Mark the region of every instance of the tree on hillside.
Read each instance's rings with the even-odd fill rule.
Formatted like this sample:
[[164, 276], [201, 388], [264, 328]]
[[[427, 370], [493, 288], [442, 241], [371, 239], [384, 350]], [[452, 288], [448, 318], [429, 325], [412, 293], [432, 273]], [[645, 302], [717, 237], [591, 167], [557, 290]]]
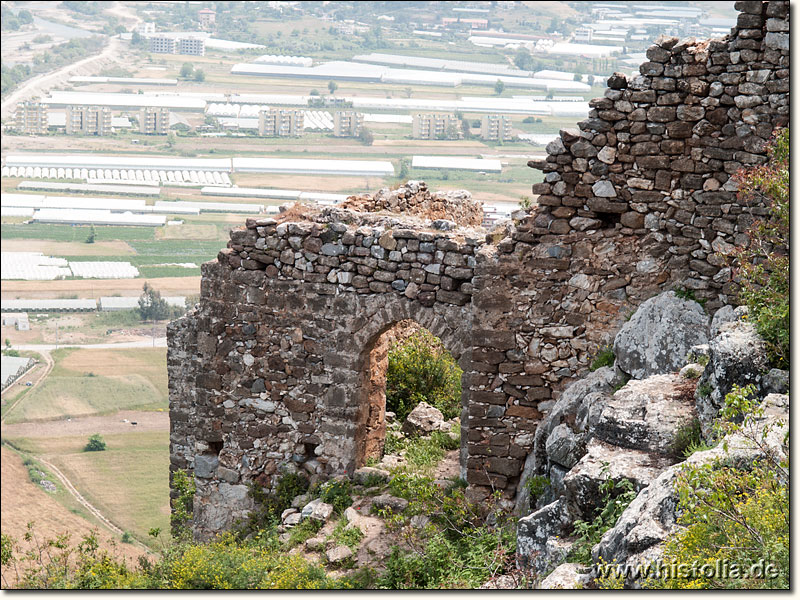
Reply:
[[203, 82], [205, 79], [205, 74], [203, 70], [202, 69], [198, 69], [194, 71], [194, 75], [193, 76], [195, 81], [199, 82]]
[[332, 80], [328, 82], [328, 86], [329, 92], [333, 95], [338, 88], [338, 84], [334, 81]]
[[106, 450], [106, 444], [102, 438], [100, 434], [94, 434], [89, 437], [88, 442], [84, 448], [84, 452], [101, 451]]
[[193, 63], [185, 62], [182, 66], [180, 70], [180, 76], [184, 78], [188, 78], [192, 76], [194, 70]]
[[494, 87], [494, 90], [497, 95], [502, 95], [503, 92], [505, 88], [505, 85], [502, 80], [498, 79]]
[[371, 146], [374, 141], [374, 136], [370, 130], [363, 126], [359, 134], [359, 138], [364, 145]]
[[170, 313], [169, 307], [166, 301], [161, 296], [161, 294], [146, 282], [143, 287], [143, 292], [138, 301], [139, 306], [138, 311], [142, 320], [144, 321], [164, 319], [169, 317]]

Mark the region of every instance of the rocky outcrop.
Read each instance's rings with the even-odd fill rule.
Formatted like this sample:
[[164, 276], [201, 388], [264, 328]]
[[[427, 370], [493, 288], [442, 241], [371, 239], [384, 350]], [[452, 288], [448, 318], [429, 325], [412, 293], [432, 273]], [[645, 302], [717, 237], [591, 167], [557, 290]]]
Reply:
[[352, 196], [339, 206], [343, 208], [364, 212], [379, 212], [383, 211], [417, 216], [434, 221], [451, 221], [456, 226], [480, 226], [483, 219], [483, 203], [473, 199], [471, 193], [465, 190], [451, 190], [431, 193], [423, 181], [408, 181], [395, 189], [383, 188], [373, 195]]
[[709, 345], [709, 361], [697, 385], [696, 398], [697, 413], [707, 435], [711, 424], [723, 406], [725, 397], [732, 390], [734, 385], [742, 387], [749, 384], [760, 385], [763, 376], [767, 371], [768, 359], [765, 345], [752, 324], [740, 321], [734, 321], [723, 324], [720, 328], [718, 336], [713, 339]]
[[561, 589], [582, 589], [590, 583], [592, 577], [585, 566], [577, 563], [563, 563], [555, 569], [542, 581], [536, 587], [536, 589], [546, 590]]
[[[639, 494], [623, 513], [613, 528], [606, 532], [593, 550], [593, 560], [632, 566], [647, 563], [661, 555], [661, 543], [678, 530], [678, 498], [675, 486], [677, 475], [686, 465], [695, 466], [710, 464], [746, 468], [768, 452], [781, 459], [788, 449], [785, 445], [785, 437], [789, 424], [789, 397], [784, 395], [770, 394], [760, 403], [763, 415], [752, 420], [740, 431], [728, 435], [713, 449], [695, 453], [684, 462], [669, 468]], [[769, 432], [762, 438], [764, 431]]]
[[644, 302], [617, 334], [614, 340], [614, 352], [619, 368], [636, 379], [642, 379], [648, 376], [676, 371], [684, 365], [687, 353], [693, 345], [708, 343], [708, 317], [703, 308], [696, 302], [679, 298], [672, 290], [661, 294]]
[[595, 428], [595, 436], [609, 444], [667, 457], [671, 454], [676, 430], [692, 421], [695, 416], [694, 397], [695, 383], [675, 374], [653, 376], [641, 381], [632, 380], [608, 400]]

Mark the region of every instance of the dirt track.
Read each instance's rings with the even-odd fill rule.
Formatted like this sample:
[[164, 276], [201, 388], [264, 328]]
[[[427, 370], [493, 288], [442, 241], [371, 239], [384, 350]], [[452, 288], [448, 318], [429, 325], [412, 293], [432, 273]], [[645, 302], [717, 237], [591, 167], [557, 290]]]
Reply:
[[[128, 433], [135, 431], [169, 431], [169, 413], [154, 411], [121, 411], [112, 415], [83, 417], [73, 418], [69, 421], [63, 420], [2, 425], [2, 436], [11, 438], [24, 437], [32, 438], [89, 435], [95, 433], [107, 434]], [[138, 422], [135, 427], [130, 422]], [[128, 422], [122, 422], [126, 418]]]
[[[127, 296], [140, 295], [145, 279], [92, 280], [89, 282], [82, 280], [28, 281], [15, 280], [11, 281], [4, 281], [2, 287], [2, 298], [8, 299], [21, 298], [58, 298], [67, 295], [74, 295], [80, 298], [91, 298], [100, 295], [111, 295], [116, 293]], [[148, 282], [163, 295], [188, 295], [199, 294], [200, 288], [200, 276], [178, 277], [148, 278]], [[91, 291], [86, 286], [91, 286]]]

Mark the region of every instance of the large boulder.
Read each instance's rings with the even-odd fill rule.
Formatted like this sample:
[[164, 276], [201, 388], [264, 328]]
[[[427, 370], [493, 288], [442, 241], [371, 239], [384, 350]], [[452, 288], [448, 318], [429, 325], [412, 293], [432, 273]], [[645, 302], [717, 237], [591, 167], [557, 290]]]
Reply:
[[585, 434], [575, 434], [571, 428], [565, 424], [559, 424], [551, 433], [546, 442], [546, 450], [548, 458], [553, 462], [568, 469], [572, 468], [578, 461], [585, 452]]
[[407, 435], [427, 435], [435, 431], [440, 431], [445, 421], [443, 415], [439, 410], [425, 402], [420, 402], [409, 414], [402, 426], [402, 432]]
[[[786, 456], [785, 436], [789, 426], [789, 396], [770, 393], [760, 405], [763, 414], [738, 431], [728, 435], [713, 449], [692, 454], [685, 462], [669, 467], [647, 487], [641, 491], [620, 517], [614, 527], [607, 531], [592, 551], [593, 563], [603, 562], [632, 567], [649, 563], [663, 555], [663, 544], [669, 536], [678, 531], [679, 506], [675, 484], [679, 471], [687, 465], [695, 466], [710, 464], [746, 469], [767, 452], [774, 454], [779, 460]], [[635, 586], [637, 582], [627, 581], [626, 586]]]
[[723, 406], [725, 396], [732, 391], [734, 385], [745, 386], [751, 383], [760, 386], [763, 375], [767, 373], [768, 365], [767, 351], [763, 340], [758, 334], [752, 324], [741, 321], [731, 321], [720, 326], [720, 333], [709, 344], [710, 359], [698, 383], [695, 395], [698, 416], [703, 426], [704, 433], [708, 435], [712, 423]]
[[744, 306], [735, 307], [730, 305], [725, 305], [716, 311], [711, 321], [710, 328], [710, 337], [713, 338], [719, 334], [722, 326], [727, 323], [734, 322], [742, 319], [742, 317], [748, 314], [748, 308]]
[[617, 334], [614, 341], [614, 352], [617, 366], [626, 373], [637, 379], [642, 379], [651, 375], [667, 373], [679, 370], [685, 363], [687, 353], [693, 345], [708, 343], [708, 318], [702, 306], [696, 302], [679, 298], [672, 290], [661, 294], [644, 302]]
[[534, 437], [533, 447], [524, 465], [517, 491], [516, 514], [525, 514], [530, 509], [530, 492], [526, 484], [530, 477], [536, 475], [547, 475], [550, 464], [547, 454], [547, 441], [556, 427], [567, 421], [571, 421], [576, 414], [580, 416], [575, 421], [577, 432], [583, 432], [590, 421], [590, 414], [596, 415], [598, 408], [603, 406], [604, 400], [613, 393], [614, 386], [621, 380], [613, 368], [602, 367], [568, 386], [562, 393], [558, 400], [538, 425]]
[[585, 520], [593, 519], [597, 507], [601, 505], [601, 486], [607, 481], [619, 482], [626, 479], [633, 484], [633, 489], [638, 491], [648, 486], [671, 462], [664, 457], [637, 450], [626, 449], [608, 444], [594, 438], [588, 445], [587, 452], [563, 479], [568, 509], [572, 515], [576, 515]]
[[546, 572], [563, 561], [572, 545], [562, 539], [572, 526], [573, 520], [569, 513], [564, 496], [558, 500], [519, 520], [517, 526], [517, 564], [520, 569], [529, 569], [536, 573]]
[[536, 587], [536, 589], [583, 589], [592, 579], [591, 574], [586, 572], [587, 567], [578, 563], [563, 563], [555, 569], [543, 580]]
[[654, 375], [643, 380], [632, 380], [614, 394], [607, 402], [594, 431], [596, 437], [616, 446], [653, 453], [664, 456], [671, 454], [676, 434], [680, 428], [693, 420], [696, 416], [694, 402], [695, 382], [684, 378], [677, 374]]

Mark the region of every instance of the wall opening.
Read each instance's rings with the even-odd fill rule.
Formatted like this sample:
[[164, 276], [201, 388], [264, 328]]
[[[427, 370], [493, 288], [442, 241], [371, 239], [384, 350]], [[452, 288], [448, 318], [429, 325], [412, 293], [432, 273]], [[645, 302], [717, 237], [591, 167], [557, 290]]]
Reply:
[[385, 453], [386, 431], [386, 411], [394, 413], [394, 418], [401, 422], [423, 400], [442, 411], [445, 421], [460, 416], [462, 404], [462, 371], [453, 356], [440, 339], [415, 321], [408, 319], [392, 324], [376, 337], [372, 345], [365, 350], [362, 371], [361, 395], [355, 440], [356, 450], [356, 469], [381, 460]]

